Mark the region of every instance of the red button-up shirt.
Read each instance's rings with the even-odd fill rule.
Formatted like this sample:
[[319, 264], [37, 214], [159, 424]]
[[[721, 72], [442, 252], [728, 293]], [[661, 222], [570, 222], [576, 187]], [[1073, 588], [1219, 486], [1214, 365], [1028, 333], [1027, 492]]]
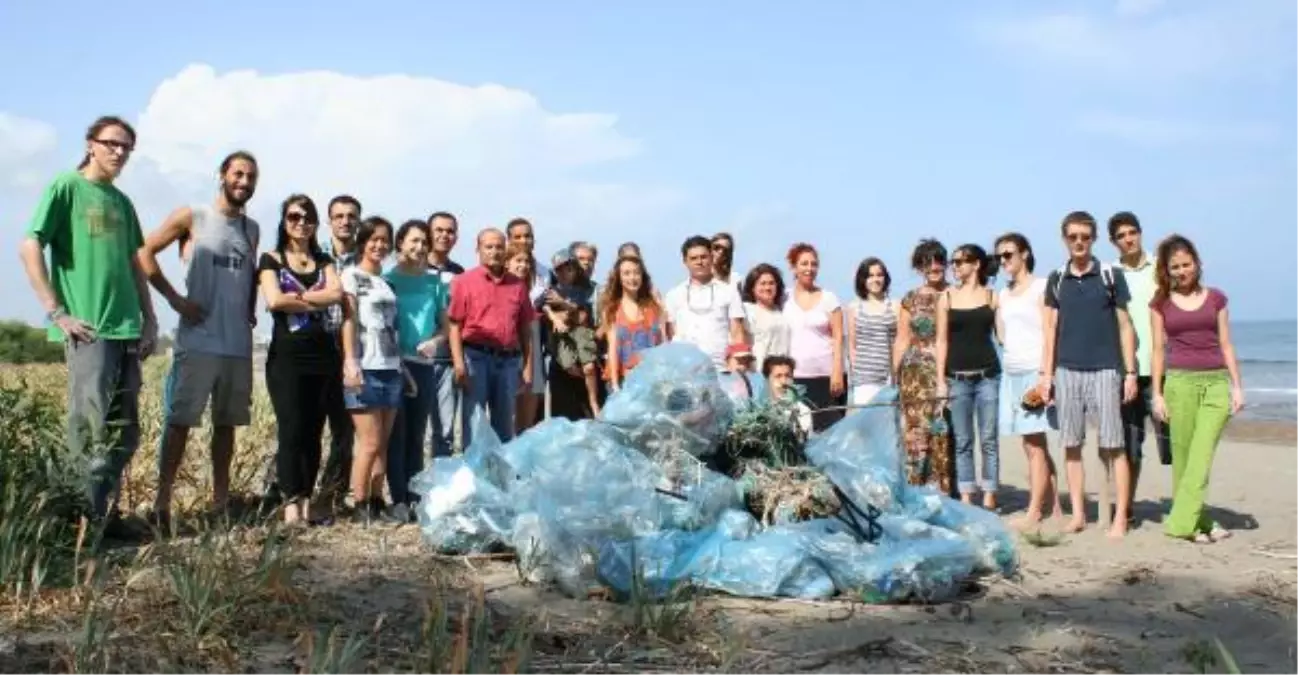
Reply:
[[462, 341], [467, 345], [478, 345], [507, 350], [521, 350], [518, 339], [520, 330], [536, 319], [524, 282], [511, 274], [505, 273], [500, 278], [493, 278], [484, 267], [478, 266], [458, 276], [452, 281], [448, 317], [452, 321], [460, 324]]

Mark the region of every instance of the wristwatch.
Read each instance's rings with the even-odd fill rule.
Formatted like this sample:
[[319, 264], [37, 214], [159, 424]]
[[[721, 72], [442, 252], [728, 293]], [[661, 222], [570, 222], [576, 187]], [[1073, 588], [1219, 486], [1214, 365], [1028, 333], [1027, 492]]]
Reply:
[[67, 315], [66, 310], [62, 307], [58, 307], [48, 313], [47, 311], [46, 318], [51, 323], [55, 323], [61, 318]]

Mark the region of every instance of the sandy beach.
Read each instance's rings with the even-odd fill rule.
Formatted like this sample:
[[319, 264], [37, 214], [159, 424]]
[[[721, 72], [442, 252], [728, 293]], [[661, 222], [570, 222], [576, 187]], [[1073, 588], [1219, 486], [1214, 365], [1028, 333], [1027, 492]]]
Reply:
[[[1244, 672], [1295, 672], [1295, 564], [1298, 467], [1294, 456], [1294, 427], [1237, 421], [1218, 451], [1209, 496], [1213, 515], [1235, 535], [1218, 544], [1198, 545], [1165, 537], [1160, 529], [1171, 489], [1170, 468], [1160, 465], [1150, 443], [1136, 508], [1139, 525], [1122, 541], [1109, 540], [1097, 525], [1045, 548], [1021, 543], [1021, 573], [1015, 580], [983, 579], [961, 601], [938, 606], [871, 606], [850, 602], [765, 601], [715, 596], [702, 599], [696, 612], [725, 624], [735, 671], [757, 672], [1194, 672], [1214, 654], [1213, 639], [1221, 639]], [[356, 609], [365, 615], [392, 610], [424, 594], [431, 565], [483, 582], [488, 604], [501, 615], [541, 614], [538, 639], [577, 649], [573, 636], [582, 634], [580, 661], [603, 671], [685, 668], [671, 650], [635, 664], [625, 644], [591, 642], [590, 634], [604, 630], [629, 609], [615, 603], [572, 599], [520, 583], [512, 563], [450, 559], [433, 563], [419, 544], [417, 528], [407, 527], [386, 534], [358, 533], [350, 528], [329, 528], [306, 535], [316, 542], [308, 572], [319, 585], [346, 589], [356, 569], [369, 569], [381, 582], [366, 585], [355, 596]], [[1002, 460], [1003, 502], [1007, 521], [1025, 502], [1026, 463], [1017, 443], [1005, 438]], [[1090, 521], [1094, 523], [1101, 470], [1094, 448], [1087, 448]], [[1218, 664], [1205, 672], [1224, 672]]]

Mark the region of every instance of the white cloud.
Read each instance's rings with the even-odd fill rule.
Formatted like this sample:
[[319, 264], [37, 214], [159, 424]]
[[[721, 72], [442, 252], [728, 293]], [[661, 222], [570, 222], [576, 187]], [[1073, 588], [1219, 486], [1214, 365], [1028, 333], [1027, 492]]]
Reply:
[[[549, 112], [530, 93], [497, 85], [468, 86], [435, 79], [402, 75], [361, 77], [331, 72], [265, 74], [247, 70], [219, 73], [207, 65], [190, 65], [158, 85], [137, 120], [138, 147], [119, 184], [135, 201], [147, 232], [175, 207], [213, 197], [219, 160], [234, 149], [246, 149], [257, 155], [262, 176], [250, 210], [262, 222], [266, 239], [272, 238], [280, 201], [290, 193], [306, 192], [323, 208], [331, 196], [345, 192], [358, 196], [367, 211], [398, 221], [448, 209], [460, 217], [463, 231], [457, 257], [469, 262], [473, 232], [487, 225], [501, 225], [514, 215], [525, 215], [537, 223], [538, 251], [552, 250], [580, 234], [610, 248], [631, 232], [643, 232], [675, 210], [685, 197], [671, 187], [594, 179], [585, 174], [639, 155], [641, 143], [621, 132], [615, 115]], [[54, 130], [47, 124], [0, 115], [0, 189], [9, 184], [38, 185], [49, 179], [53, 168], [35, 160], [55, 146]], [[176, 274], [174, 256], [164, 256], [164, 266]], [[21, 202], [29, 208], [35, 195], [25, 195]]]
[[1077, 127], [1085, 132], [1147, 147], [1174, 145], [1228, 143], [1264, 143], [1274, 140], [1278, 134], [1275, 129], [1263, 125], [1242, 123], [1216, 124], [1176, 119], [1138, 117], [1107, 112], [1091, 112], [1077, 118]]
[[1006, 50], [1018, 62], [1034, 68], [1062, 69], [1070, 75], [1108, 83], [1189, 85], [1208, 77], [1230, 80], [1272, 76], [1292, 71], [1294, 4], [1283, 0], [1253, 0], [1241, 3], [1194, 0], [1167, 3], [1156, 0], [1120, 0], [1111, 12], [1064, 12], [987, 20], [975, 24], [976, 37]]

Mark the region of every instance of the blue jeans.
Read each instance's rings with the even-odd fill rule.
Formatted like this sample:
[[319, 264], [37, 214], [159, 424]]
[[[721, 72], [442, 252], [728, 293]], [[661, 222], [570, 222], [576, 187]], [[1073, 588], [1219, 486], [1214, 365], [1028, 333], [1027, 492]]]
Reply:
[[1000, 375], [973, 379], [947, 378], [956, 468], [957, 488], [960, 493], [972, 493], [975, 489], [975, 465], [974, 454], [975, 422], [982, 453], [982, 474], [981, 489], [986, 492], [996, 491], [999, 482], [998, 417]]
[[430, 445], [432, 449], [431, 457], [449, 457], [453, 454], [455, 438], [455, 425], [460, 425], [461, 437], [467, 440], [466, 428], [469, 417], [467, 409], [467, 399], [454, 381], [454, 368], [450, 361], [438, 361], [433, 367], [433, 388], [436, 394], [435, 405], [430, 409], [429, 427]]
[[404, 365], [417, 386], [417, 392], [414, 397], [403, 397], [394, 422], [387, 455], [387, 481], [393, 503], [411, 503], [418, 500], [418, 496], [409, 489], [411, 479], [424, 469], [424, 442], [427, 425], [437, 402], [437, 396], [434, 366], [406, 361]]
[[[479, 412], [490, 417], [491, 425], [502, 442], [510, 441], [514, 435], [514, 417], [516, 398], [521, 382], [521, 358], [518, 354], [510, 355], [495, 354], [465, 345], [464, 352], [468, 375], [467, 408], [470, 415]], [[470, 445], [473, 425], [466, 419], [463, 432], [465, 449]]]

